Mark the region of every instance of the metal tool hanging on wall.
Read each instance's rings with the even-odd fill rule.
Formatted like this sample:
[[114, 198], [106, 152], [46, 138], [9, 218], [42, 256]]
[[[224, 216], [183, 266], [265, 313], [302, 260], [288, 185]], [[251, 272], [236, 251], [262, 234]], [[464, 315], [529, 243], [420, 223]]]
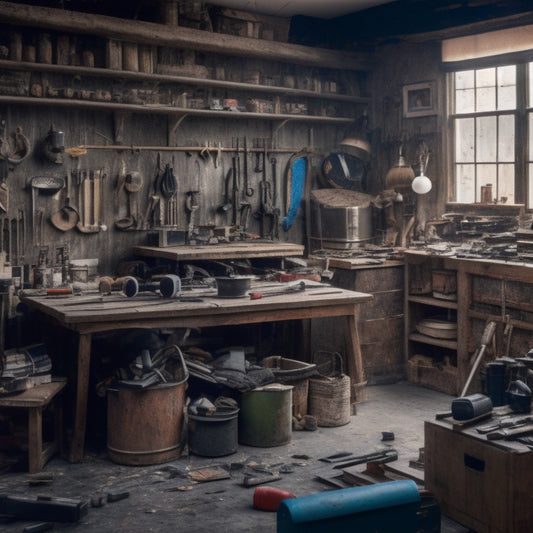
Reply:
[[277, 186], [276, 180], [277, 166], [277, 159], [271, 158], [271, 181], [269, 181], [267, 173], [267, 165], [268, 155], [267, 151], [266, 140], [263, 138], [263, 146], [261, 166], [262, 179], [259, 184], [260, 188], [260, 209], [253, 215], [260, 221], [260, 233], [262, 238], [267, 238], [273, 240], [279, 238], [279, 220], [280, 210], [274, 205], [277, 198], [277, 194], [276, 190]]
[[[102, 181], [106, 175], [100, 170], [83, 171], [83, 177], [79, 183], [78, 187], [79, 205], [79, 211], [80, 219], [76, 225], [77, 229], [83, 233], [95, 233], [103, 229], [100, 222], [102, 199]], [[81, 178], [78, 175], [78, 180]]]

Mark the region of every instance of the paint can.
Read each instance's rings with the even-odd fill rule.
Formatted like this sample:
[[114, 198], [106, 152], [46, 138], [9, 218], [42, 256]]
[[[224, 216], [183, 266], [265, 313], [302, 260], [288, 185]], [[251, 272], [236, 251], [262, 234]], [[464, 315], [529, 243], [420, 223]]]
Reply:
[[293, 386], [273, 383], [242, 393], [239, 417], [239, 435], [238, 439], [240, 444], [259, 447], [274, 447], [286, 444], [291, 440], [292, 432], [292, 394]]

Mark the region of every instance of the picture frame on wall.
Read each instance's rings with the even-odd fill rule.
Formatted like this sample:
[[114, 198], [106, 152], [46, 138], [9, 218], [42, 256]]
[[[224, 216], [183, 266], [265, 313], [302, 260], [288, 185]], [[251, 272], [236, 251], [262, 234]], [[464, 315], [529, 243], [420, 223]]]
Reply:
[[403, 88], [403, 114], [404, 118], [408, 118], [437, 115], [437, 101], [436, 82], [432, 81], [406, 85]]

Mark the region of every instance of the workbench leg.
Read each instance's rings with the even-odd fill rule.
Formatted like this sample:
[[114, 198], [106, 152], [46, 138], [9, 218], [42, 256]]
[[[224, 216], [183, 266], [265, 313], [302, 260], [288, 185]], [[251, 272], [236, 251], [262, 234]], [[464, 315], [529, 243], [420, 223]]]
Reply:
[[78, 344], [76, 403], [74, 431], [70, 454], [70, 462], [79, 462], [83, 459], [86, 425], [87, 409], [87, 405], [89, 385], [90, 361], [91, 349], [91, 333], [87, 334], [80, 334]]
[[347, 316], [348, 326], [347, 352], [346, 354], [348, 374], [351, 382], [351, 404], [353, 407], [355, 403], [360, 403], [366, 399], [364, 388], [366, 384], [359, 339], [358, 329], [357, 325], [359, 313], [359, 307], [355, 305], [353, 314]]
[[39, 472], [42, 468], [42, 453], [43, 445], [42, 422], [42, 411], [41, 407], [30, 407], [28, 410], [28, 467], [29, 473], [34, 473]]

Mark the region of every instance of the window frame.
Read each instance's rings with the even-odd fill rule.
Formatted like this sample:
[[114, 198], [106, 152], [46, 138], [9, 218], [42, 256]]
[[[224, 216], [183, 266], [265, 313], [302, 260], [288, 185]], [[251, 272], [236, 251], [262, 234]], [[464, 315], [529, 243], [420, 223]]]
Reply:
[[[448, 195], [447, 203], [456, 203], [457, 194], [456, 185], [455, 119], [460, 118], [491, 116], [497, 117], [506, 114], [512, 114], [515, 118], [515, 177], [514, 181], [515, 193], [514, 204], [525, 204], [526, 210], [533, 211], [533, 204], [528, 206], [529, 190], [528, 164], [533, 162], [528, 160], [528, 115], [533, 112], [533, 102], [527, 108], [528, 83], [533, 83], [533, 80], [528, 80], [528, 71], [527, 64], [533, 61], [533, 50], [525, 52], [456, 62], [443, 63], [443, 69], [446, 75], [446, 100], [445, 104], [446, 122], [446, 138], [445, 147], [447, 155], [445, 159], [447, 168], [448, 183], [447, 187]], [[453, 114], [455, 100], [454, 73], [463, 70], [475, 70], [505, 66], [506, 65], [516, 65], [516, 110], [498, 110], [487, 112]], [[529, 135], [533, 135], [532, 130]], [[533, 183], [533, 174], [531, 179]]]

